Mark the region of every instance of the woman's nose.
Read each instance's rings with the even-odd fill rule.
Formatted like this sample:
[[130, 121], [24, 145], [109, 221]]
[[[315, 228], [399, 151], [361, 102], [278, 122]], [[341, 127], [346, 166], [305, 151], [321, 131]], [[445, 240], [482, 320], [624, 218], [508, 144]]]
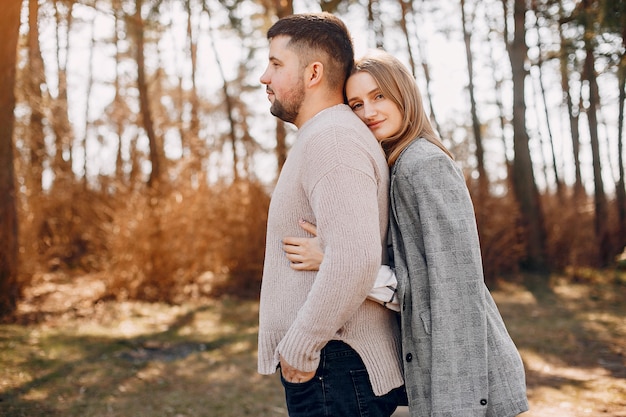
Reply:
[[376, 111], [375, 106], [374, 106], [370, 104], [365, 104], [364, 102], [363, 107], [363, 113], [366, 118], [370, 118], [376, 115]]

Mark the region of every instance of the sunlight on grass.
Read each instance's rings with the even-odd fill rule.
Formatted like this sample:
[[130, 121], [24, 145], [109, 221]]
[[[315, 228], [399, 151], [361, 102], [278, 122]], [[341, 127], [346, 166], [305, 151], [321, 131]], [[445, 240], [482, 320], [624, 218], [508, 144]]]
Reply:
[[493, 297], [499, 306], [502, 304], [509, 306], [513, 304], [529, 306], [537, 305], [537, 300], [533, 294], [518, 283], [514, 282], [504, 281], [498, 284], [498, 289], [492, 293]]
[[24, 395], [24, 399], [28, 401], [42, 401], [47, 399], [49, 394], [47, 390], [39, 389], [41, 390], [33, 389]]
[[[2, 417], [106, 417], [273, 417], [288, 416], [278, 375], [262, 376], [256, 372], [258, 302], [224, 299], [190, 303], [177, 306], [136, 302], [100, 302], [93, 305], [91, 313], [51, 315], [37, 325], [0, 325], [0, 405]], [[531, 409], [524, 417], [578, 417], [585, 416], [624, 417], [626, 408], [626, 368], [624, 362], [626, 335], [626, 305], [617, 301], [626, 286], [611, 277], [593, 277], [569, 283], [562, 277], [553, 277], [545, 283], [536, 280], [529, 285], [521, 279], [502, 283], [493, 295], [525, 363]]]
[[601, 367], [589, 368], [570, 367], [553, 359], [555, 358], [548, 358], [551, 360], [546, 360], [546, 357], [527, 350], [520, 350], [525, 362], [527, 371], [536, 373], [544, 378], [554, 377], [575, 382], [584, 382], [593, 380], [599, 375], [609, 375], [608, 371]]
[[523, 278], [502, 284], [494, 295], [509, 330], [519, 350], [525, 364], [531, 410], [523, 417], [537, 417], [626, 416], [626, 319], [626, 288], [611, 272], [603, 273], [584, 269], [574, 276], [556, 275], [543, 279], [535, 277], [530, 279]]

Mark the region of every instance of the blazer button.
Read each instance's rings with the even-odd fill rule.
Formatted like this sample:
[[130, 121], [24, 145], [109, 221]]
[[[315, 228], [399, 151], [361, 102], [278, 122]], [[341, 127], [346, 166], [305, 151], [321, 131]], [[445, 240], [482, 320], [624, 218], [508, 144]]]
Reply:
[[413, 357], [411, 353], [407, 353], [406, 356], [406, 360], [407, 362], [411, 362]]
[[481, 399], [480, 402], [481, 405], [483, 406], [487, 405], [488, 401], [485, 399]]

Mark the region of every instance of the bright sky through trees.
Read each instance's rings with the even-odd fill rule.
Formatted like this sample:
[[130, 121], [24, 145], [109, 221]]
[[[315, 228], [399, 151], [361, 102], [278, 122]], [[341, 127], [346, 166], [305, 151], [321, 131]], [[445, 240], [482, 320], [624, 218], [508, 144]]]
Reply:
[[[63, 60], [68, 53], [68, 86], [71, 120], [76, 137], [84, 136], [86, 99], [89, 99], [89, 131], [87, 137], [88, 177], [112, 173], [117, 144], [105, 126], [94, 127], [114, 98], [115, 49], [110, 40], [114, 32], [114, 18], [107, 2], [96, 2], [96, 8], [76, 3], [73, 10], [74, 21], [68, 40], [54, 24], [52, 7], [48, 2], [41, 5], [40, 43], [47, 72], [47, 85], [52, 95], [56, 94], [55, 74], [57, 46], [56, 39], [59, 34], [59, 57]], [[426, 61], [430, 68], [433, 109], [441, 120], [443, 139], [452, 143], [473, 141], [468, 128], [469, 100], [466, 87], [468, 81], [459, 7], [456, 2], [438, 2], [436, 10], [423, 11], [424, 18], [411, 27], [421, 42], [415, 49], [424, 55], [415, 57], [418, 62]], [[218, 103], [222, 100], [220, 89], [223, 81], [216, 65], [209, 37], [210, 32], [216, 37], [217, 53], [223, 65], [227, 81], [239, 76], [238, 65], [247, 59], [246, 54], [250, 48], [257, 48], [245, 81], [250, 85], [258, 84], [258, 89], [241, 98], [250, 102], [252, 122], [250, 126], [252, 136], [268, 150], [273, 146], [274, 124], [263, 89], [258, 80], [266, 64], [267, 43], [261, 31], [243, 39], [229, 27], [224, 8], [211, 7], [211, 21], [200, 9], [193, 14], [194, 26], [199, 28], [197, 89], [209, 102]], [[498, 119], [494, 86], [495, 79], [503, 79], [504, 85], [501, 101], [510, 114], [511, 101], [508, 58], [503, 44], [486, 41], [490, 36], [487, 18], [498, 19], [487, 9], [493, 4], [475, 4], [475, 17], [471, 23], [475, 64], [475, 79], [479, 116], [488, 129]], [[175, 85], [181, 76], [183, 89], [191, 89], [185, 13], [180, 2], [165, 2], [169, 12], [160, 14], [161, 31], [146, 45], [146, 63], [153, 79], [157, 71], [167, 84]], [[567, 117], [562, 104], [557, 60], [545, 64], [544, 81], [549, 90], [547, 96], [559, 166], [569, 184], [574, 180]], [[601, 150], [604, 159], [603, 170], [607, 191], [611, 192], [616, 174], [617, 94], [614, 77], [603, 77], [604, 62], [598, 60], [602, 105], [600, 132], [605, 141]], [[526, 89], [528, 110], [527, 122], [535, 163], [541, 163], [552, 152], [538, 141], [540, 134], [545, 135], [545, 119], [535, 78], [529, 78]], [[385, 48], [408, 64], [406, 44], [395, 22], [400, 12], [396, 2], [381, 2], [381, 20], [385, 30]], [[374, 45], [372, 31], [368, 29], [365, 7], [353, 3], [342, 15], [353, 35], [358, 56]], [[494, 178], [502, 178], [504, 157], [506, 153], [501, 138], [486, 142], [487, 169]], [[556, 43], [555, 32], [543, 27], [538, 34], [534, 29], [528, 29], [529, 58], [536, 58], [538, 39], [547, 49]], [[258, 176], [269, 183], [275, 178], [275, 163], [271, 152], [262, 152], [255, 156]], [[219, 161], [230, 160], [230, 149], [224, 148], [221, 155], [212, 154], [210, 178], [225, 176], [230, 168]], [[583, 127], [582, 168], [586, 186], [593, 187], [590, 153], [585, 131]], [[165, 154], [175, 160], [181, 156], [180, 141], [173, 132], [163, 132]], [[263, 12], [260, 6], [251, 2], [241, 6], [242, 24], [250, 26], [250, 19], [245, 16]], [[132, 61], [126, 60], [117, 69], [122, 78], [132, 81], [135, 70]], [[320, 11], [319, 4], [300, 0], [294, 2], [294, 12]], [[74, 156], [74, 170], [83, 170], [82, 151]], [[418, 64], [417, 79], [424, 95], [424, 75]], [[90, 70], [94, 80], [89, 98], [85, 94]], [[117, 47], [130, 49], [130, 40], [122, 38]], [[130, 97], [136, 96], [136, 90], [129, 88], [122, 92]], [[138, 112], [137, 101], [128, 100], [131, 110]], [[512, 132], [507, 129], [502, 134], [511, 142]], [[166, 108], [172, 104], [163, 96], [161, 104]], [[91, 68], [89, 58], [93, 38], [93, 62]], [[546, 187], [542, 177], [537, 177], [539, 187]], [[148, 144], [140, 138], [139, 146], [145, 149]], [[126, 142], [137, 132], [130, 130]], [[495, 72], [490, 60], [498, 63]], [[23, 34], [29, 28], [24, 23]], [[224, 123], [217, 118], [212, 123]]]

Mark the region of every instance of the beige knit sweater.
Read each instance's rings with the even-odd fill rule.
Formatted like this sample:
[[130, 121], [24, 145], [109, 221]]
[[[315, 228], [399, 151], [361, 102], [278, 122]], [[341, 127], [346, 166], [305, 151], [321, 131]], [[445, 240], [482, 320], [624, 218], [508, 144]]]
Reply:
[[[319, 113], [300, 128], [294, 145], [289, 154], [273, 193], [269, 210], [265, 259], [260, 306], [258, 371], [264, 375], [276, 372], [280, 354], [291, 365], [303, 371], [312, 371], [317, 368], [321, 350], [329, 340], [343, 340], [358, 352], [366, 365], [375, 395], [381, 395], [403, 384], [400, 353], [400, 336], [395, 312], [365, 298], [371, 289], [382, 261], [388, 221], [388, 168], [382, 150], [369, 130], [346, 105], [337, 105]], [[318, 272], [301, 272], [292, 270], [282, 250], [282, 238], [286, 236], [305, 236], [297, 223], [301, 217], [315, 224], [326, 254]]]

